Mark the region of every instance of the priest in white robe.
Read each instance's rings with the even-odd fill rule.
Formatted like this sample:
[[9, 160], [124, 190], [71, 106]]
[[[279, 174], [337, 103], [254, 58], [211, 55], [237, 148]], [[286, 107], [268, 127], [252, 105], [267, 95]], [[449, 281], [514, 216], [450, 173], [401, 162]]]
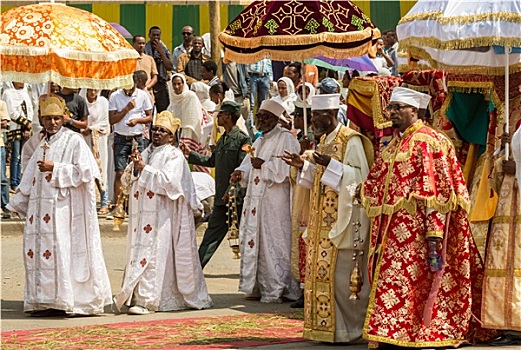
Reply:
[[299, 153], [300, 145], [296, 138], [287, 130], [278, 125], [279, 118], [285, 110], [282, 105], [272, 100], [264, 100], [261, 105], [257, 114], [257, 129], [263, 133], [253, 144], [253, 155], [249, 153], [231, 176], [231, 182], [240, 181], [241, 186], [247, 186], [239, 232], [241, 259], [239, 290], [247, 294], [247, 298], [258, 298], [265, 303], [281, 303], [283, 299], [296, 300], [300, 293], [298, 284], [290, 270], [291, 238], [291, 186], [289, 178], [289, 166], [279, 158], [287, 150], [293, 153]]
[[156, 311], [170, 311], [188, 309], [204, 309], [212, 306], [212, 301], [208, 293], [197, 250], [195, 226], [193, 212], [203, 208], [197, 200], [195, 188], [188, 165], [181, 150], [174, 146], [176, 132], [180, 126], [180, 120], [172, 117], [170, 112], [164, 111], [157, 116], [152, 129], [152, 144], [141, 154], [137, 151], [131, 155], [132, 162], [128, 165], [122, 177], [122, 184], [129, 188], [129, 205], [128, 250], [126, 270], [122, 290], [114, 299], [118, 311], [124, 305], [129, 306], [128, 314], [144, 315]]
[[[304, 336], [313, 340], [328, 342], [363, 343], [362, 333], [368, 302], [370, 289], [367, 271], [367, 258], [369, 221], [363, 209], [353, 203], [353, 197], [356, 187], [365, 179], [373, 160], [373, 147], [367, 138], [338, 122], [339, 94], [312, 96], [312, 122], [314, 132], [323, 133], [317, 149], [309, 161], [295, 153], [287, 155], [284, 159], [287, 163], [300, 169], [296, 185], [311, 189], [311, 201], [307, 231], [304, 235], [307, 247], [304, 297]], [[350, 280], [357, 280], [350, 293]]]
[[26, 218], [23, 238], [25, 274], [26, 281], [25, 286], [24, 310], [34, 316], [64, 316], [69, 313], [88, 315], [102, 313], [105, 305], [110, 305], [112, 296], [109, 279], [102, 252], [101, 240], [96, 210], [95, 179], [100, 178], [99, 170], [90, 150], [81, 135], [63, 127], [63, 119], [65, 112], [65, 100], [55, 95], [41, 97], [39, 105], [43, 124], [46, 131], [45, 137], [41, 139], [26, 168], [17, 191], [7, 206], [8, 210]]

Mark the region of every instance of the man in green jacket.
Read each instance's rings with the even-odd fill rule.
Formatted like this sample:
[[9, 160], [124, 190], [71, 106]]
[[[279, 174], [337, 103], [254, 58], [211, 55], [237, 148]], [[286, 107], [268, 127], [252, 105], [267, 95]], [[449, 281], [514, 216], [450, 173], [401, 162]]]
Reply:
[[[225, 101], [216, 112], [218, 125], [224, 128], [225, 132], [219, 139], [213, 152], [210, 156], [200, 154], [190, 150], [187, 145], [181, 144], [181, 148], [187, 158], [189, 163], [209, 167], [215, 167], [215, 173], [216, 191], [214, 208], [208, 222], [208, 226], [199, 248], [199, 255], [202, 267], [204, 268], [211, 258], [226, 235], [228, 230], [227, 218], [228, 210], [226, 206], [228, 199], [228, 192], [230, 177], [231, 173], [240, 165], [246, 154], [242, 149], [243, 145], [252, 143], [250, 137], [243, 132], [235, 125], [240, 116], [240, 105], [233, 101]], [[242, 210], [242, 205], [245, 189], [240, 189], [237, 194], [237, 212], [239, 221]]]

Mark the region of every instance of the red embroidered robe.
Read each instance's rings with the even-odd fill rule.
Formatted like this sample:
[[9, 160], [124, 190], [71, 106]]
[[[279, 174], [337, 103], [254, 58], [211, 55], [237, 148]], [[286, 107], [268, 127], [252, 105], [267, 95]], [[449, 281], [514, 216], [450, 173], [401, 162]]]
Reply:
[[[364, 337], [370, 341], [389, 343], [401, 346], [443, 346], [456, 345], [475, 337], [476, 328], [471, 314], [479, 316], [483, 266], [470, 232], [467, 217], [469, 206], [469, 197], [464, 179], [456, 157], [454, 148], [447, 138], [419, 121], [406, 130], [401, 137], [396, 135], [375, 162], [361, 190], [362, 202], [372, 223], [369, 256], [369, 270], [372, 286], [368, 310], [364, 327]], [[439, 288], [435, 287], [435, 274], [429, 271], [427, 237], [437, 237], [445, 239], [446, 265], [438, 277], [440, 281]]]

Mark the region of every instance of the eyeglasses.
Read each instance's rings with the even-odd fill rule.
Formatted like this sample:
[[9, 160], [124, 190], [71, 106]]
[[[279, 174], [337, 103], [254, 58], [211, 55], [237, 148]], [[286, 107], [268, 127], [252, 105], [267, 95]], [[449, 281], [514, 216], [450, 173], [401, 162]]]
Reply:
[[398, 111], [402, 109], [403, 108], [412, 107], [408, 105], [389, 104], [387, 107], [387, 110], [390, 111]]
[[194, 33], [192, 32], [183, 32], [180, 34], [184, 35], [188, 35], [186, 36], [191, 35]]
[[151, 129], [154, 134], [155, 132], [162, 133], [169, 133], [171, 132], [167, 130], [162, 128], [156, 127], [152, 127]]

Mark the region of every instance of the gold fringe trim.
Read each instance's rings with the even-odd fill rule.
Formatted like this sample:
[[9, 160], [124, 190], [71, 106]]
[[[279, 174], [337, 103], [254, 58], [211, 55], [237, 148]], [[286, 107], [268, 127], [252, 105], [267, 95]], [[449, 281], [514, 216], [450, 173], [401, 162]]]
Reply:
[[310, 45], [314, 44], [319, 45], [325, 42], [330, 43], [344, 43], [367, 40], [369, 37], [372, 41], [378, 39], [381, 35], [378, 28], [365, 28], [364, 30], [360, 31], [341, 33], [336, 33], [324, 32], [316, 34], [290, 35], [259, 36], [251, 38], [247, 38], [230, 35], [226, 31], [219, 33], [219, 40], [225, 45], [239, 48], [250, 49], [266, 46], [287, 46]]
[[87, 88], [100, 90], [118, 88], [129, 88], [133, 86], [133, 81], [132, 74], [124, 76], [115, 77], [111, 79], [106, 79], [102, 80], [98, 79], [82, 78], [75, 78], [65, 77], [53, 71], [40, 73], [8, 72], [4, 71], [0, 71], [0, 81], [23, 81], [26, 83], [34, 83], [32, 84], [45, 83], [51, 80], [61, 86], [66, 86], [72, 88]]
[[399, 20], [398, 25], [408, 22], [411, 22], [419, 20], [435, 20], [442, 16], [443, 15], [443, 11], [431, 11], [433, 12], [417, 13], [413, 14], [404, 16]]
[[521, 37], [507, 37], [491, 36], [489, 37], [467, 38], [448, 40], [441, 40], [435, 37], [408, 37], [400, 41], [400, 49], [409, 49], [412, 47], [429, 47], [437, 49], [446, 50], [468, 49], [476, 47], [492, 46], [492, 45], [516, 47], [521, 46]]
[[383, 114], [382, 109], [380, 98], [378, 91], [378, 86], [375, 80], [370, 77], [358, 77], [350, 82], [349, 89], [354, 91], [367, 92], [372, 93], [371, 99], [371, 103], [373, 114], [372, 116], [374, 127], [378, 129], [383, 129], [392, 127], [392, 122], [386, 120]]
[[322, 55], [337, 59], [349, 57], [357, 57], [362, 56], [373, 50], [373, 46], [371, 46], [371, 42], [368, 42], [362, 46], [348, 49], [335, 49], [323, 46], [317, 46], [310, 49], [291, 51], [284, 51], [285, 47], [281, 46], [279, 50], [272, 50], [264, 49], [254, 53], [243, 53], [227, 49], [225, 51], [224, 62], [232, 61], [238, 63], [248, 64], [257, 62], [265, 58], [271, 58], [272, 60], [287, 61], [302, 61], [311, 57]]
[[[443, 70], [451, 72], [466, 74], [496, 75], [505, 75], [505, 66], [498, 67], [476, 66], [456, 66], [444, 64], [440, 62], [435, 60], [423, 49], [418, 47], [413, 46], [408, 48], [411, 54], [419, 56], [430, 63], [431, 69]], [[511, 75], [521, 71], [521, 63], [510, 65], [509, 71]]]
[[114, 52], [94, 52], [80, 51], [65, 49], [55, 49], [31, 47], [19, 46], [0, 46], [0, 55], [13, 56], [45, 56], [54, 53], [61, 58], [82, 61], [113, 62], [120, 61], [126, 59], [138, 59], [139, 55], [136, 50], [129, 48], [122, 48]]
[[456, 16], [446, 17], [443, 15], [443, 11], [436, 11], [434, 12], [418, 13], [402, 17], [398, 24], [402, 24], [408, 22], [412, 22], [417, 20], [434, 21], [442, 25], [451, 24], [457, 24], [462, 25], [471, 24], [479, 22], [497, 22], [499, 21], [517, 23], [521, 24], [521, 13], [507, 12], [497, 12], [476, 14]]
[[409, 84], [408, 83], [407, 88], [417, 91], [421, 92], [425, 92], [429, 93], [429, 87], [427, 86], [415, 85]]
[[498, 111], [497, 117], [499, 122], [502, 121], [504, 111], [504, 107], [503, 103], [500, 99], [495, 89], [494, 82], [472, 81], [460, 81], [452, 80], [447, 82], [447, 95], [440, 109], [440, 113], [445, 116], [452, 101], [453, 92], [468, 93], [480, 93], [485, 95], [485, 99], [489, 100], [490, 94], [492, 97], [492, 101], [494, 105]]

